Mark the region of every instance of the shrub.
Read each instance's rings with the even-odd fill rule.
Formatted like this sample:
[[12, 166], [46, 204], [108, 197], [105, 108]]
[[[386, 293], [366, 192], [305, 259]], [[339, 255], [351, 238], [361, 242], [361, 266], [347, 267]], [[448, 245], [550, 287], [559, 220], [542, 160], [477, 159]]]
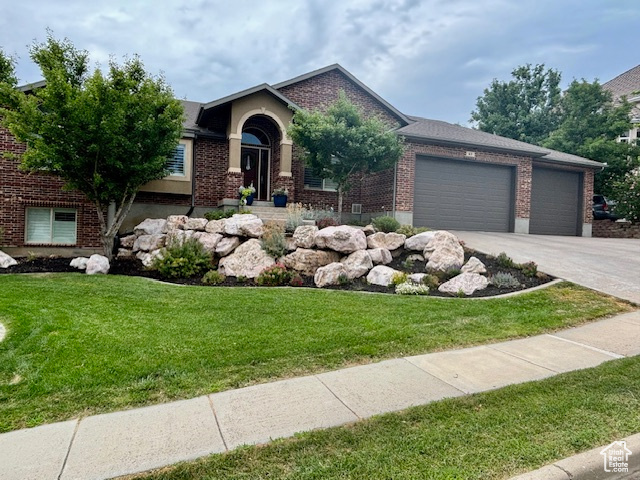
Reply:
[[506, 272], [497, 272], [496, 274], [489, 278], [490, 283], [498, 288], [502, 289], [511, 288], [516, 288], [520, 286], [520, 282], [518, 280], [513, 274]]
[[391, 284], [395, 286], [399, 285], [408, 281], [408, 274], [404, 272], [397, 272], [392, 275], [391, 280]]
[[409, 282], [396, 285], [395, 293], [401, 295], [428, 295], [430, 290], [428, 286], [424, 284], [416, 284]]
[[352, 283], [351, 279], [346, 275], [347, 274], [342, 273], [338, 276], [338, 281], [339, 285], [344, 286], [346, 286]]
[[316, 224], [320, 230], [321, 229], [331, 226], [338, 226], [339, 224], [337, 220], [335, 218], [331, 217], [324, 217], [316, 221]]
[[396, 229], [396, 233], [403, 234], [408, 238], [423, 232], [430, 231], [430, 229], [425, 227], [416, 227], [409, 225], [402, 225]]
[[242, 283], [247, 283], [248, 280], [246, 276], [240, 275], [236, 277], [236, 281], [239, 283], [244, 284]]
[[263, 286], [277, 286], [286, 285], [290, 283], [295, 273], [287, 270], [285, 266], [279, 263], [273, 265], [264, 269], [256, 278], [256, 284]]
[[440, 280], [439, 279], [436, 275], [428, 274], [429, 275], [425, 275], [422, 279], [422, 283], [427, 286], [431, 289], [436, 289], [438, 288], [440, 284]]
[[287, 251], [284, 229], [278, 222], [268, 222], [265, 226], [264, 233], [262, 237], [261, 244], [262, 248], [266, 253], [274, 258], [282, 257]]
[[513, 268], [515, 267], [515, 263], [513, 261], [505, 252], [501, 252], [496, 258], [496, 260], [499, 266], [503, 268]]
[[400, 227], [400, 223], [394, 218], [386, 215], [378, 217], [372, 219], [371, 222], [376, 231], [388, 233], [394, 232]]
[[402, 263], [402, 267], [406, 270], [412, 270], [414, 266], [415, 262], [413, 259], [409, 258], [406, 258]]
[[302, 277], [298, 274], [294, 274], [291, 279], [289, 283], [292, 286], [296, 287], [300, 287], [304, 285], [304, 282]]
[[209, 211], [204, 214], [204, 218], [208, 220], [218, 220], [231, 217], [234, 213], [237, 213], [232, 209], [222, 210], [218, 209], [218, 210]]
[[537, 265], [534, 261], [530, 261], [520, 265], [519, 267], [523, 274], [528, 277], [535, 277], [538, 271], [537, 269]]
[[202, 282], [207, 285], [218, 285], [224, 282], [226, 278], [223, 274], [216, 270], [210, 270], [202, 277]]
[[288, 232], [294, 232], [297, 227], [303, 225], [303, 211], [305, 210], [302, 203], [288, 203], [286, 206], [286, 211], [287, 217], [285, 225], [285, 230]]
[[183, 278], [188, 278], [196, 275], [200, 275], [211, 267], [211, 256], [197, 239], [189, 238], [182, 241], [174, 241], [166, 248], [161, 257], [157, 257], [152, 264], [152, 268], [156, 269], [163, 277]]

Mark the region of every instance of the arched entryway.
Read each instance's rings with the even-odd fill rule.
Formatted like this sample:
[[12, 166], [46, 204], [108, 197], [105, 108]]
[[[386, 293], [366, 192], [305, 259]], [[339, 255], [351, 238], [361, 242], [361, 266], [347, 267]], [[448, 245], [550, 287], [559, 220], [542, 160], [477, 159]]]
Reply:
[[252, 185], [256, 190], [255, 197], [258, 200], [266, 200], [270, 199], [271, 155], [271, 149], [272, 141], [267, 133], [263, 129], [253, 126], [243, 128], [242, 135], [241, 160], [241, 167], [244, 179], [244, 186]]

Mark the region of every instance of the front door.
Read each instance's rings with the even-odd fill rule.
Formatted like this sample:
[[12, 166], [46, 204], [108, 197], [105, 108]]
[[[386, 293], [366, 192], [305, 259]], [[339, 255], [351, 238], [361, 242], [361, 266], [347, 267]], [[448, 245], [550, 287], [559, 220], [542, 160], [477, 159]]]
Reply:
[[243, 146], [241, 152], [241, 166], [244, 176], [244, 186], [253, 185], [256, 190], [255, 197], [256, 200], [269, 200], [269, 148]]

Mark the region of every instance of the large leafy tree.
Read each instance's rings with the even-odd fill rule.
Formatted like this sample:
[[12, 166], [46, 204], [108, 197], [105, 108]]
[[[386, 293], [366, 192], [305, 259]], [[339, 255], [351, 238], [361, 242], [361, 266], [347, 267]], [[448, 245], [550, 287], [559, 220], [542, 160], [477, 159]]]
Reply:
[[312, 169], [315, 175], [332, 180], [337, 183], [338, 199], [338, 211], [341, 216], [344, 195], [351, 187], [350, 181], [355, 174], [376, 172], [390, 168], [399, 160], [403, 152], [402, 140], [383, 122], [376, 117], [365, 117], [354, 104], [349, 101], [344, 92], [340, 92], [338, 100], [327, 108], [326, 113], [319, 110], [309, 111], [301, 109], [296, 111], [288, 131], [289, 135], [295, 143], [303, 149], [304, 160], [307, 167]]
[[17, 83], [17, 78], [15, 74], [15, 62], [14, 58], [4, 53], [0, 47], [0, 83], [5, 83], [11, 86], [15, 86]]
[[[61, 41], [48, 34], [47, 42], [33, 44], [30, 50], [31, 59], [40, 67], [46, 86], [26, 95], [15, 89], [9, 80], [0, 81], [0, 115], [2, 123], [17, 139], [27, 145], [20, 166], [26, 171], [57, 175], [64, 180], [66, 189], [81, 191], [95, 205], [101, 229], [100, 233], [105, 255], [111, 258], [114, 238], [129, 210], [140, 187], [149, 181], [167, 176], [167, 157], [177, 145], [182, 129], [183, 109], [162, 77], [154, 77], [147, 73], [137, 56], [120, 65], [111, 59], [106, 75], [97, 69], [89, 73], [87, 52], [79, 50], [67, 39]], [[106, 211], [112, 203], [116, 206], [115, 216], [109, 225]]]
[[478, 129], [483, 131], [534, 144], [538, 144], [543, 140], [558, 126], [559, 120], [557, 112], [561, 96], [560, 84], [561, 74], [552, 68], [545, 70], [544, 64], [532, 66], [528, 64], [517, 68], [512, 71], [512, 80], [505, 82], [494, 79], [491, 84], [477, 100], [476, 108], [471, 114], [472, 121], [476, 122]]

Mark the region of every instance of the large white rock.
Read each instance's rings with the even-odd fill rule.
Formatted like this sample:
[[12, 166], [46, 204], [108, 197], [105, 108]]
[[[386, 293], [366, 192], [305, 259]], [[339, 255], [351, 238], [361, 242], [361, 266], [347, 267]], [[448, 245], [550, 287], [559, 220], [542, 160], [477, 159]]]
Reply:
[[262, 220], [255, 215], [251, 214], [234, 214], [233, 216], [227, 219], [224, 224], [224, 232], [226, 235], [259, 238], [264, 234], [264, 226]]
[[146, 252], [140, 251], [134, 256], [140, 260], [144, 267], [148, 268], [152, 266], [156, 258], [163, 258], [165, 250], [161, 249], [150, 252]]
[[343, 263], [337, 262], [336, 263], [332, 263], [322, 267], [318, 268], [314, 276], [314, 282], [316, 286], [321, 288], [327, 286], [340, 284], [340, 279], [343, 275], [347, 279], [347, 272]]
[[365, 250], [357, 250], [341, 260], [346, 270], [348, 278], [353, 279], [361, 277], [368, 273], [371, 268], [373, 268], [373, 263], [369, 253]]
[[461, 273], [475, 273], [482, 274], [487, 272], [486, 268], [482, 261], [473, 255], [461, 269]]
[[487, 278], [477, 273], [462, 273], [439, 286], [438, 290], [443, 293], [447, 293], [455, 295], [462, 291], [466, 295], [471, 295], [476, 291], [485, 289], [488, 284]]
[[233, 253], [221, 259], [219, 263], [219, 271], [225, 275], [234, 277], [243, 276], [247, 278], [255, 278], [266, 268], [275, 264], [275, 260], [262, 249], [260, 240], [254, 239], [250, 239], [235, 249]]
[[17, 261], [7, 254], [1, 251], [0, 252], [0, 268], [7, 268], [9, 267], [17, 264]]
[[196, 232], [192, 230], [184, 230], [175, 228], [175, 229], [170, 230], [166, 236], [165, 245], [169, 247], [176, 244], [179, 244], [192, 237]]
[[120, 247], [130, 249], [134, 247], [133, 246], [137, 237], [137, 235], [133, 234], [134, 235], [130, 235], [123, 237], [120, 238]]
[[297, 227], [294, 232], [293, 236], [293, 240], [296, 246], [300, 248], [309, 249], [315, 247], [315, 236], [319, 230], [317, 226], [313, 225], [303, 225]]
[[208, 220], [204, 218], [188, 218], [184, 226], [184, 229], [187, 230], [204, 231], [208, 222]]
[[185, 215], [171, 215], [167, 217], [165, 229], [162, 233], [167, 233], [177, 229], [183, 229], [189, 218]]
[[167, 235], [161, 234], [155, 234], [151, 235], [144, 235], [138, 236], [134, 243], [133, 248], [133, 252], [144, 251], [150, 251], [159, 249], [165, 246]]
[[86, 264], [86, 274], [90, 275], [97, 274], [108, 274], [110, 267], [109, 260], [104, 256], [97, 254], [91, 255]]
[[408, 276], [408, 279], [412, 282], [416, 284], [422, 284], [423, 280], [427, 275], [426, 273], [413, 273]]
[[399, 248], [403, 246], [406, 240], [406, 236], [405, 235], [392, 232], [390, 233], [378, 232], [366, 237], [368, 249], [380, 248], [384, 248], [391, 251]]
[[389, 286], [391, 282], [393, 275], [397, 273], [402, 273], [397, 270], [383, 265], [379, 265], [374, 267], [369, 273], [366, 278], [367, 282], [370, 284], [384, 286]]
[[209, 233], [224, 233], [224, 228], [226, 220], [227, 219], [222, 219], [218, 220], [210, 220], [207, 224], [205, 228], [205, 231]]
[[73, 259], [72, 259], [70, 263], [70, 266], [76, 268], [80, 270], [85, 270], [89, 259], [85, 257], [77, 257]]
[[424, 258], [429, 260], [426, 265], [426, 271], [447, 271], [456, 268], [461, 268], [464, 262], [464, 251], [457, 237], [448, 231], [437, 231], [433, 237], [425, 247], [423, 252]]
[[220, 240], [216, 246], [215, 252], [218, 256], [223, 257], [228, 255], [240, 245], [240, 239], [237, 237], [225, 237]]
[[129, 258], [133, 256], [133, 253], [132, 249], [126, 248], [119, 248], [116, 257], [119, 258]]
[[223, 237], [220, 233], [209, 233], [201, 231], [197, 231], [193, 236], [193, 238], [197, 239], [203, 246], [205, 250], [211, 253], [214, 253], [217, 246], [220, 241]]
[[[136, 236], [145, 235], [152, 235], [164, 233], [166, 228], [167, 222], [165, 219], [152, 219], [148, 218], [143, 221], [134, 228], [134, 233]], [[130, 244], [129, 248], [132, 246]]]
[[339, 226], [332, 226], [319, 230], [315, 236], [316, 246], [320, 248], [328, 249], [343, 253], [351, 253], [357, 250], [365, 250], [367, 247], [366, 237], [362, 230], [344, 225]]
[[288, 237], [288, 235], [285, 239], [286, 247], [287, 251], [291, 252], [296, 250], [298, 247], [296, 244], [296, 243], [292, 237]]
[[367, 250], [372, 261], [376, 265], [381, 264], [385, 265], [391, 262], [393, 258], [389, 250], [385, 248], [375, 248]]
[[286, 267], [297, 271], [305, 275], [311, 276], [315, 274], [318, 268], [339, 261], [340, 256], [337, 252], [329, 251], [322, 251], [302, 248], [298, 248], [293, 252], [283, 257], [282, 262]]
[[437, 231], [428, 231], [410, 237], [406, 239], [404, 245], [405, 249], [409, 250], [420, 251], [422, 252], [427, 244], [433, 237]]

